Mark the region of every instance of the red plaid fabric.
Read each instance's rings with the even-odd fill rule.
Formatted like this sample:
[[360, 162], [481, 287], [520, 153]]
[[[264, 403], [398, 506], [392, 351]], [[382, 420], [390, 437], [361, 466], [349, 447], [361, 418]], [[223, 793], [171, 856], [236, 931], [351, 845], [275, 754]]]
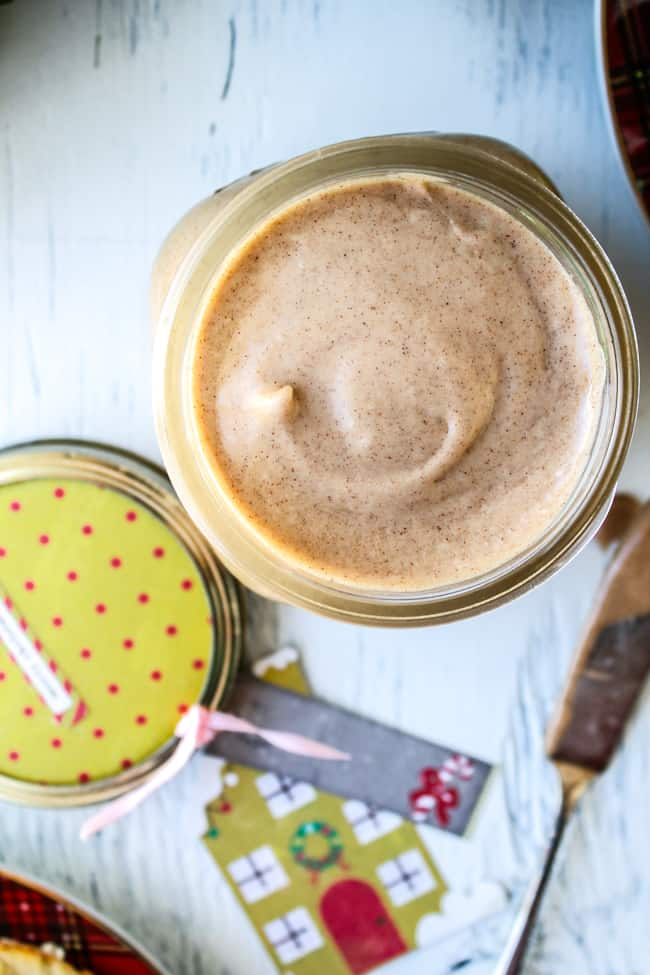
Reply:
[[650, 217], [650, 0], [609, 0], [606, 5], [607, 10], [605, 26], [609, 80], [615, 114], [615, 119], [639, 195]]
[[95, 975], [161, 975], [131, 948], [69, 905], [38, 890], [0, 874], [0, 936], [36, 946], [49, 942], [64, 949], [67, 961], [73, 966], [90, 971]]

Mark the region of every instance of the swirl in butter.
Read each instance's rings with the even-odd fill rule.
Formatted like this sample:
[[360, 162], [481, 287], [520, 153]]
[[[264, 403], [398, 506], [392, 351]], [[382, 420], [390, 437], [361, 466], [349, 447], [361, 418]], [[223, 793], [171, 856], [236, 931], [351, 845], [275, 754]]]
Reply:
[[387, 591], [419, 591], [464, 581], [493, 569], [530, 547], [560, 512], [580, 477], [595, 435], [604, 387], [604, 363], [594, 321], [581, 292], [547, 247], [519, 220], [486, 200], [440, 181], [407, 174], [335, 185], [292, 204], [257, 229], [220, 274], [201, 323], [194, 360], [194, 408], [204, 448], [220, 483], [243, 516], [290, 562], [335, 583]]

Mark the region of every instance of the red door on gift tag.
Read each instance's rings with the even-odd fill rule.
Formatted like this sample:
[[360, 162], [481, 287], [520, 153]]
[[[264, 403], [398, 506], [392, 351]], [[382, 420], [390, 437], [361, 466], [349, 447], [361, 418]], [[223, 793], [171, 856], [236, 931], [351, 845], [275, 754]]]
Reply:
[[407, 951], [407, 946], [376, 891], [366, 882], [356, 879], [346, 879], [332, 885], [323, 895], [320, 905], [321, 916], [330, 935], [343, 955], [352, 973], [359, 975]]

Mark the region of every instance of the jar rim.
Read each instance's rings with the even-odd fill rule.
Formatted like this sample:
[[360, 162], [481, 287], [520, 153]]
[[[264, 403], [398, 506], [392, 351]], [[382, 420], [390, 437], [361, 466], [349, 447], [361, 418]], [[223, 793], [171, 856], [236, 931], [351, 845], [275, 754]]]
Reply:
[[[606, 514], [634, 428], [638, 398], [638, 355], [630, 310], [615, 271], [595, 238], [546, 182], [481, 146], [443, 136], [417, 134], [374, 137], [337, 144], [310, 152], [258, 174], [231, 197], [194, 243], [174, 278], [158, 324], [154, 350], [154, 407], [160, 445], [172, 482], [193, 519], [213, 545], [222, 561], [245, 583], [276, 598], [341, 619], [383, 625], [423, 625], [465, 617], [500, 604], [540, 582], [567, 561], [592, 537]], [[510, 561], [489, 572], [460, 583], [419, 592], [374, 591], [326, 581], [286, 558], [249, 524], [210, 475], [211, 464], [200, 448], [191, 402], [192, 352], [203, 307], [229, 256], [277, 210], [332, 183], [388, 174], [415, 173], [446, 181], [483, 196], [517, 217], [545, 243], [577, 281], [593, 309], [600, 310], [610, 405], [610, 422], [600, 460], [582, 497], [570, 499], [541, 539]]]

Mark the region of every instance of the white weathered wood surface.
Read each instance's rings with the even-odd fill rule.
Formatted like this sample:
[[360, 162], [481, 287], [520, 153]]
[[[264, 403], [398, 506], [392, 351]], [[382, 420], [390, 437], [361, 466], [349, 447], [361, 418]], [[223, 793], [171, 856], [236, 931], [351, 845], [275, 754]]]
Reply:
[[[610, 140], [597, 79], [592, 6], [588, 0], [346, 0], [17, 0], [0, 8], [0, 322], [3, 354], [0, 366], [0, 443], [47, 435], [83, 436], [112, 441], [157, 457], [150, 404], [147, 280], [152, 258], [165, 232], [186, 208], [218, 186], [252, 169], [320, 144], [364, 134], [413, 130], [478, 131], [510, 140], [535, 157], [606, 247], [627, 289], [638, 322], [643, 359], [650, 359], [649, 237]], [[496, 760], [504, 755], [507, 808], [499, 795], [476, 841], [481, 869], [519, 890], [545, 834], [555, 796], [541, 759], [541, 728], [604, 561], [594, 546], [538, 591], [484, 618], [429, 631], [397, 633], [362, 630], [255, 603], [248, 633], [249, 652], [257, 654], [289, 639], [304, 650], [315, 689], [343, 704]], [[120, 921], [178, 974], [269, 972], [262, 950], [201, 846], [202, 802], [216, 790], [215, 763], [199, 758], [183, 775], [125, 822], [84, 847], [76, 839], [82, 813], [0, 809], [0, 859], [68, 888]], [[650, 703], [646, 700], [612, 769], [583, 804], [543, 912], [540, 938], [525, 971], [541, 975], [641, 975], [648, 971], [650, 890]], [[504, 920], [463, 936], [459, 947], [416, 954], [395, 964], [393, 971], [443, 973], [463, 957], [494, 956], [505, 933]], [[650, 438], [647, 385], [636, 437], [623, 485], [647, 494]], [[463, 854], [452, 852], [456, 875], [463, 877]]]

